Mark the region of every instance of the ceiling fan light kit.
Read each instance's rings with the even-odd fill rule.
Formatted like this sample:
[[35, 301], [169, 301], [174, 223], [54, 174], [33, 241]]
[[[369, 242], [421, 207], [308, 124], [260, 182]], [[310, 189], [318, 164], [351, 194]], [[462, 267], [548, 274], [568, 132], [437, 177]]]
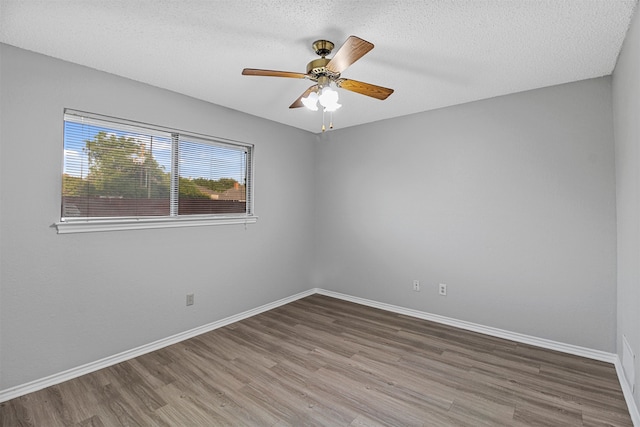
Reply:
[[[312, 48], [321, 58], [310, 61], [307, 65], [305, 73], [245, 68], [241, 73], [245, 75], [279, 77], [305, 79], [311, 80], [317, 83], [307, 89], [289, 108], [299, 108], [304, 106], [313, 111], [318, 111], [318, 103], [322, 106], [323, 116], [322, 132], [325, 132], [324, 117], [325, 112], [333, 113], [343, 105], [338, 103], [339, 96], [334, 87], [340, 88], [378, 99], [383, 100], [393, 93], [393, 89], [383, 87], [350, 79], [341, 78], [341, 73], [360, 58], [374, 48], [373, 44], [355, 36], [350, 36], [332, 58], [326, 58], [332, 51], [335, 45], [331, 42], [326, 40], [317, 40], [312, 44]], [[332, 122], [329, 128], [333, 128]]]

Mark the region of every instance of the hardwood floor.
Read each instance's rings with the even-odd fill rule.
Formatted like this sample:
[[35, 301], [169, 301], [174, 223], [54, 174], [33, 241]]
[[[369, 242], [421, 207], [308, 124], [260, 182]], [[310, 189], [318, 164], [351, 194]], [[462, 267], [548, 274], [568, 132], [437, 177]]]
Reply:
[[313, 295], [270, 311], [94, 373], [0, 404], [0, 426], [219, 426], [308, 426], [632, 426], [613, 365], [512, 342], [318, 295]]

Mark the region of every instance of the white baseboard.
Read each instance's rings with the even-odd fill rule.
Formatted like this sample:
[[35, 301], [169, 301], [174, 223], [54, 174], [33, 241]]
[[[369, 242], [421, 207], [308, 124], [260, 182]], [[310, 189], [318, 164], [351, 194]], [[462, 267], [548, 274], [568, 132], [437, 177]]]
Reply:
[[168, 337], [133, 349], [55, 374], [4, 390], [0, 390], [0, 402], [4, 402], [17, 397], [40, 390], [47, 387], [99, 370], [168, 346], [236, 322], [314, 294], [316, 290], [312, 289], [250, 310]]
[[614, 364], [616, 369], [617, 376], [618, 376], [628, 409], [634, 426], [640, 427], [640, 413], [636, 404], [634, 400], [633, 394], [630, 386], [625, 376], [620, 358], [616, 356], [616, 360]]
[[0, 402], [6, 401], [99, 370], [165, 347], [253, 316], [314, 294], [320, 294], [392, 312], [439, 323], [500, 338], [506, 339], [614, 364], [618, 375], [634, 426], [640, 427], [640, 416], [629, 386], [624, 377], [620, 360], [616, 354], [591, 349], [508, 331], [420, 311], [352, 296], [322, 289], [316, 288], [294, 295], [178, 334], [90, 363], [4, 390], [0, 390]]

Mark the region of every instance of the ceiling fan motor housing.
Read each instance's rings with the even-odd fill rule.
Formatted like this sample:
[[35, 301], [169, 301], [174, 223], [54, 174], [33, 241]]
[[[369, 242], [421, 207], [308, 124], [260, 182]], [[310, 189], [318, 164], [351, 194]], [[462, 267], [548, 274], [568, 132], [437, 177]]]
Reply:
[[331, 60], [325, 57], [313, 60], [307, 64], [307, 73], [317, 77], [317, 76], [326, 75], [328, 74], [328, 69], [327, 71], [326, 66]]

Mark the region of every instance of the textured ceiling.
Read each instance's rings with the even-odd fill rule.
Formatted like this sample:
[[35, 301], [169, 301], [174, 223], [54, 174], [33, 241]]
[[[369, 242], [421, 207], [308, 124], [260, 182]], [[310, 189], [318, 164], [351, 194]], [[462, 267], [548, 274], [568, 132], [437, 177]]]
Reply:
[[287, 107], [312, 83], [305, 80], [240, 75], [244, 67], [304, 72], [307, 62], [317, 57], [311, 48], [312, 41], [322, 38], [334, 41], [337, 49], [350, 34], [372, 42], [376, 47], [348, 69], [341, 76], [396, 89], [385, 102], [339, 89], [343, 107], [333, 116], [336, 129], [506, 94], [611, 74], [637, 0], [444, 0], [396, 1], [220, 0], [148, 1], [126, 0], [0, 0], [0, 38], [1, 42], [137, 80], [315, 133], [319, 132], [323, 114], [301, 108], [292, 110]]

